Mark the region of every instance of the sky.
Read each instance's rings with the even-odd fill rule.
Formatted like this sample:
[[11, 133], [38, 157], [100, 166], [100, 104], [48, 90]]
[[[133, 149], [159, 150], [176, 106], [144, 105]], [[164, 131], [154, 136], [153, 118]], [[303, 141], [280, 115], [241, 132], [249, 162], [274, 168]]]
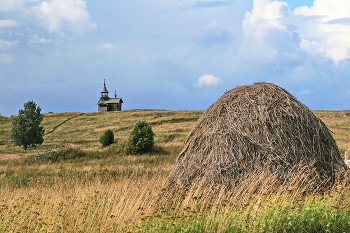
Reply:
[[238, 86], [262, 82], [270, 82], [282, 87], [312, 110], [350, 110], [350, 0], [293, 0], [283, 1], [261, 0], [166, 0], [106, 0], [102, 1], [82, 0], [0, 0], [0, 114], [4, 116], [16, 115], [27, 101], [32, 100], [42, 108], [42, 112], [97, 112], [97, 103], [105, 80], [111, 98], [115, 93], [124, 100], [123, 109], [205, 110], [227, 91]]

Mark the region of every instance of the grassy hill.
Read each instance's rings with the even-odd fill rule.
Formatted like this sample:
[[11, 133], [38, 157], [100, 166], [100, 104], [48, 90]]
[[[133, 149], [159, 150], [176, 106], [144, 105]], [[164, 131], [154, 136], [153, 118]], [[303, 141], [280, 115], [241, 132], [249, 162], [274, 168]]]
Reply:
[[[101, 113], [97, 112], [87, 113], [72, 112], [62, 113], [48, 113], [44, 114], [43, 125], [45, 129], [44, 144], [28, 151], [24, 151], [20, 148], [11, 145], [10, 132], [12, 125], [10, 117], [1, 117], [0, 126], [0, 153], [35, 153], [62, 146], [73, 145], [80, 146], [87, 149], [99, 149], [98, 137], [106, 130], [110, 129], [114, 132], [116, 140], [121, 144], [125, 142], [136, 121], [141, 120], [146, 120], [152, 127], [155, 134], [155, 143], [164, 146], [180, 146], [194, 124], [204, 111], [177, 111], [155, 110], [129, 110], [131, 111], [111, 112], [105, 112]], [[350, 111], [313, 111], [317, 116], [322, 119], [329, 129], [332, 131], [340, 149], [344, 151], [348, 148], [350, 141], [350, 117], [345, 116]]]
[[[317, 194], [300, 195], [293, 187], [282, 194], [258, 195], [253, 198], [246, 197], [230, 204], [230, 195], [218, 190], [218, 200], [205, 199], [206, 193], [195, 189], [182, 201], [174, 199], [171, 208], [159, 209], [158, 197], [162, 197], [163, 185], [175, 161], [183, 141], [203, 111], [132, 110], [119, 112], [91, 113], [44, 113], [43, 125], [46, 131], [44, 144], [27, 150], [12, 145], [10, 140], [11, 118], [0, 117], [0, 154], [20, 154], [19, 158], [0, 160], [0, 232], [350, 232], [350, 187], [345, 183], [339, 183], [331, 190], [323, 195]], [[150, 123], [155, 133], [155, 142], [159, 151], [152, 155], [135, 156], [122, 154], [120, 150], [137, 120], [145, 120]], [[321, 118], [332, 132], [342, 152], [346, 150], [350, 141], [350, 118], [346, 116], [347, 111], [313, 111], [317, 116]], [[108, 128], [114, 132], [117, 143], [106, 148], [101, 148], [97, 138]], [[61, 159], [37, 161], [31, 156], [55, 148], [60, 148]]]
[[42, 124], [45, 129], [44, 143], [33, 150], [24, 151], [20, 148], [11, 145], [10, 133], [12, 125], [11, 118], [2, 117], [0, 128], [0, 153], [32, 153], [40, 151], [74, 144], [87, 149], [99, 149], [100, 145], [98, 139], [105, 130], [110, 129], [114, 132], [116, 140], [120, 143], [124, 143], [127, 139], [130, 132], [135, 124], [139, 120], [146, 120], [152, 127], [155, 134], [155, 143], [165, 145], [180, 146], [182, 142], [191, 129], [193, 125], [202, 113], [202, 111], [176, 111], [154, 110], [129, 110], [131, 111], [111, 112], [105, 112], [101, 113], [97, 112], [87, 113], [72, 112], [62, 113], [48, 113], [44, 114], [44, 119]]

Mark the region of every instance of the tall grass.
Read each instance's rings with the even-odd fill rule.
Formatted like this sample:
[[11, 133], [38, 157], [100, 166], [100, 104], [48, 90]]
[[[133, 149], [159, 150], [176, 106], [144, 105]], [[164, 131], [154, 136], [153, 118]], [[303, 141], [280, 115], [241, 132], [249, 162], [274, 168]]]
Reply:
[[[34, 158], [29, 157], [0, 161], [0, 217], [1, 221], [0, 232], [85, 232], [108, 231], [113, 232], [125, 228], [129, 222], [139, 218], [146, 212], [150, 212], [151, 204], [161, 187], [177, 154], [165, 153], [161, 155], [153, 155], [129, 156], [114, 154], [107, 150], [103, 152], [85, 152], [78, 149], [69, 149], [62, 152], [68, 153], [63, 157], [70, 159], [54, 160], [44, 160], [37, 163]], [[80, 155], [84, 152], [84, 156], [73, 156], [72, 154]]]
[[137, 180], [128, 178], [115, 182], [104, 182], [91, 178], [91, 176], [85, 176], [78, 179], [57, 177], [51, 187], [37, 185], [36, 187], [28, 186], [16, 190], [15, 193], [12, 187], [3, 188], [0, 193], [1, 197], [0, 206], [2, 223], [0, 227], [0, 232], [15, 232], [19, 231], [32, 232], [84, 232], [113, 231], [123, 229], [127, 223], [142, 215], [141, 209], [145, 209], [149, 208], [149, 201], [153, 199], [154, 193], [151, 191], [156, 183], [160, 184], [162, 182], [154, 182], [158, 179], [138, 178]]
[[32, 163], [25, 158], [1, 161], [0, 180], [0, 232], [348, 232], [350, 228], [350, 193], [346, 181], [339, 182], [329, 191], [322, 194], [304, 193], [305, 189], [292, 186], [281, 188], [271, 192], [274, 180], [265, 176], [253, 177], [253, 182], [265, 182], [258, 191], [243, 183], [232, 191], [220, 186], [195, 186], [187, 193], [175, 192], [163, 189], [163, 185], [177, 155], [176, 150], [172, 153], [157, 155], [127, 156], [106, 152], [88, 153], [83, 157], [54, 162], [48, 161]]
[[[251, 178], [258, 182], [265, 180], [262, 190], [252, 190], [248, 184], [241, 184], [232, 191], [220, 186], [212, 187], [195, 186], [187, 193], [164, 190], [163, 185], [176, 159], [182, 142], [201, 112], [193, 111], [178, 112], [154, 110], [135, 110], [118, 113], [72, 113], [48, 114], [45, 121], [47, 132], [53, 131], [47, 135], [43, 146], [32, 149], [23, 153], [21, 149], [12, 146], [6, 136], [11, 124], [11, 118], [6, 118], [0, 125], [0, 153], [21, 153], [19, 158], [0, 161], [0, 232], [350, 232], [350, 194], [348, 178], [344, 181], [338, 180], [330, 190], [320, 194], [308, 192], [291, 184], [287, 187], [278, 189], [273, 192], [266, 192], [273, 189], [274, 182], [261, 175]], [[100, 133], [111, 127], [119, 143], [125, 141], [135, 121], [144, 119], [150, 122], [156, 135], [155, 139], [157, 147], [156, 153], [138, 156], [128, 156], [123, 154], [118, 144], [102, 149], [97, 141]], [[348, 127], [350, 118], [346, 117], [344, 112], [315, 111], [331, 130], [342, 150], [346, 149], [350, 140]], [[60, 149], [63, 154], [56, 160], [49, 159], [38, 162], [32, 156], [56, 147]], [[67, 148], [67, 143], [79, 144], [80, 148]], [[301, 178], [296, 175], [295, 179]]]
[[[177, 194], [175, 197], [171, 194], [167, 197], [166, 208], [159, 208], [157, 212], [150, 217], [139, 220], [136, 224], [132, 226], [132, 231], [137, 232], [350, 232], [349, 200], [350, 196], [348, 181], [341, 180], [332, 188], [326, 192], [318, 193], [304, 192], [307, 188], [297, 188], [291, 185], [286, 184], [274, 192], [265, 192], [273, 189], [274, 181], [272, 177], [256, 177], [248, 182], [251, 186], [255, 186], [254, 182], [258, 183], [265, 179], [264, 187], [263, 185], [260, 190], [254, 190], [242, 183], [233, 190], [227, 190], [226, 187], [215, 186], [209, 187], [200, 185], [191, 189], [187, 194], [181, 197]], [[303, 177], [295, 176], [296, 180]], [[160, 203], [157, 202], [158, 208]]]

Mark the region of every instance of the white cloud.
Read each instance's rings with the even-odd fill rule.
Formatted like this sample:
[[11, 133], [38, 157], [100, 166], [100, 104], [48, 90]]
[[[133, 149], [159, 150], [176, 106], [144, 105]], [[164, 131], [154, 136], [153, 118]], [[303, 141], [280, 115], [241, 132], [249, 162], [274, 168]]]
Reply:
[[215, 28], [218, 24], [218, 20], [216, 19], [211, 20], [208, 24], [208, 27], [211, 28]]
[[286, 25], [283, 24], [280, 19], [287, 16], [291, 14], [287, 3], [283, 2], [275, 2], [269, 3], [269, 0], [254, 0], [254, 7], [252, 11], [245, 14], [245, 18], [242, 23], [246, 38], [252, 38], [258, 41], [267, 42], [265, 43], [272, 42], [273, 45], [277, 36], [278, 41], [283, 34], [286, 37], [282, 39], [291, 39], [293, 36], [291, 32]]
[[297, 94], [301, 95], [305, 95], [309, 96], [312, 95], [312, 91], [310, 89], [306, 89], [301, 91]]
[[7, 11], [14, 10], [18, 9], [22, 7], [24, 2], [26, 1], [24, 0], [0, 0], [0, 10], [3, 11]]
[[210, 74], [206, 74], [202, 76], [198, 79], [198, 81], [194, 86], [198, 87], [207, 86], [216, 86], [220, 84], [221, 83], [221, 79], [214, 76]]
[[52, 42], [52, 39], [39, 38], [37, 35], [33, 35], [32, 34], [31, 39], [28, 40], [28, 45], [35, 44], [50, 43]]
[[37, 14], [37, 16], [42, 22], [49, 32], [63, 33], [61, 32], [67, 27], [71, 30], [76, 32], [80, 32], [92, 29], [97, 25], [90, 22], [90, 16], [86, 8], [86, 2], [82, 0], [52, 0], [50, 1], [44, 1], [37, 7], [33, 8]]
[[278, 19], [278, 18], [287, 16], [291, 14], [291, 12], [289, 8], [288, 3], [284, 2], [277, 1], [273, 1], [265, 6], [265, 11], [264, 9], [263, 17], [266, 19]]
[[11, 53], [4, 53], [0, 54], [0, 64], [8, 64], [13, 63], [14, 59], [14, 55]]
[[112, 51], [117, 47], [113, 44], [108, 43], [104, 43], [102, 44], [98, 46], [97, 45], [97, 49], [101, 51], [101, 50], [104, 51]]
[[246, 12], [245, 17], [242, 23], [244, 34], [244, 41], [240, 49], [241, 49], [240, 54], [244, 60], [250, 60], [261, 61], [262, 63], [271, 62], [275, 62], [278, 60], [285, 60], [281, 57], [285, 57], [289, 60], [298, 59], [295, 55], [299, 49], [300, 38], [296, 31], [296, 27], [289, 23], [286, 25], [282, 19], [290, 17], [292, 13], [289, 8], [287, 3], [278, 1], [272, 2], [268, 0], [254, 0], [254, 9], [250, 12]]
[[305, 50], [309, 52], [308, 53], [313, 55], [320, 54], [325, 54], [325, 49], [322, 45], [318, 44], [314, 41], [311, 42], [307, 40], [303, 39], [300, 44], [300, 47]]
[[0, 20], [0, 28], [12, 27], [18, 25], [18, 23], [16, 21], [12, 20]]
[[245, 35], [245, 41], [243, 45], [242, 53], [253, 54], [265, 61], [270, 62], [285, 56], [287, 54], [299, 54], [306, 53], [310, 55], [316, 55], [331, 58], [336, 63], [344, 59], [350, 58], [350, 1], [338, 0], [331, 1], [325, 0], [315, 0], [313, 7], [300, 7], [291, 12], [286, 2], [263, 0], [255, 0], [253, 11], [245, 13], [245, 18], [243, 22], [243, 27]]
[[18, 44], [20, 42], [18, 41], [7, 41], [0, 39], [0, 49], [8, 49]]
[[329, 1], [327, 0], [315, 0], [313, 7], [300, 7], [295, 9], [293, 13], [298, 16], [313, 16], [317, 20], [311, 20], [298, 24], [298, 28], [300, 28], [300, 35], [311, 43], [324, 47], [325, 53], [328, 57], [332, 58], [336, 63], [344, 59], [350, 58], [350, 24], [349, 20], [350, 14], [350, 1], [338, 0]]
[[7, 30], [1, 30], [0, 33], [3, 34], [11, 35], [20, 36], [24, 36], [25, 34], [24, 33], [20, 33]]

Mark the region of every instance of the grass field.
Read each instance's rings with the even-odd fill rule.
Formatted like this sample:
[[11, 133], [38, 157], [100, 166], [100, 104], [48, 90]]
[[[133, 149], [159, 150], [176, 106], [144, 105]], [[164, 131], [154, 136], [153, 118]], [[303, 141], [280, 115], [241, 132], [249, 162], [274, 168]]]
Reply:
[[[230, 198], [231, 194], [217, 187], [217, 201], [205, 197], [209, 190], [193, 189], [184, 200], [173, 199], [173, 203], [166, 208], [160, 208], [159, 198], [163, 196], [162, 186], [174, 163], [184, 139], [203, 112], [198, 111], [132, 110], [128, 111], [103, 113], [52, 113], [44, 114], [43, 125], [46, 131], [44, 145], [26, 150], [12, 145], [10, 140], [11, 118], [0, 117], [0, 154], [18, 154], [18, 158], [0, 160], [0, 232], [180, 232], [350, 232], [350, 190], [346, 183], [339, 183], [331, 190], [323, 195], [315, 194], [302, 195], [292, 188], [286, 192], [251, 196], [247, 195], [239, 200]], [[137, 156], [123, 154], [123, 146], [136, 120], [145, 120], [150, 123], [155, 133], [156, 150], [153, 154]], [[346, 116], [347, 111], [313, 111], [317, 116], [321, 118], [332, 132], [343, 154], [348, 147], [350, 142], [350, 118]], [[97, 138], [108, 128], [114, 132], [117, 143], [107, 148], [101, 148]], [[52, 149], [57, 149], [66, 156], [55, 160], [36, 161], [32, 156]]]

